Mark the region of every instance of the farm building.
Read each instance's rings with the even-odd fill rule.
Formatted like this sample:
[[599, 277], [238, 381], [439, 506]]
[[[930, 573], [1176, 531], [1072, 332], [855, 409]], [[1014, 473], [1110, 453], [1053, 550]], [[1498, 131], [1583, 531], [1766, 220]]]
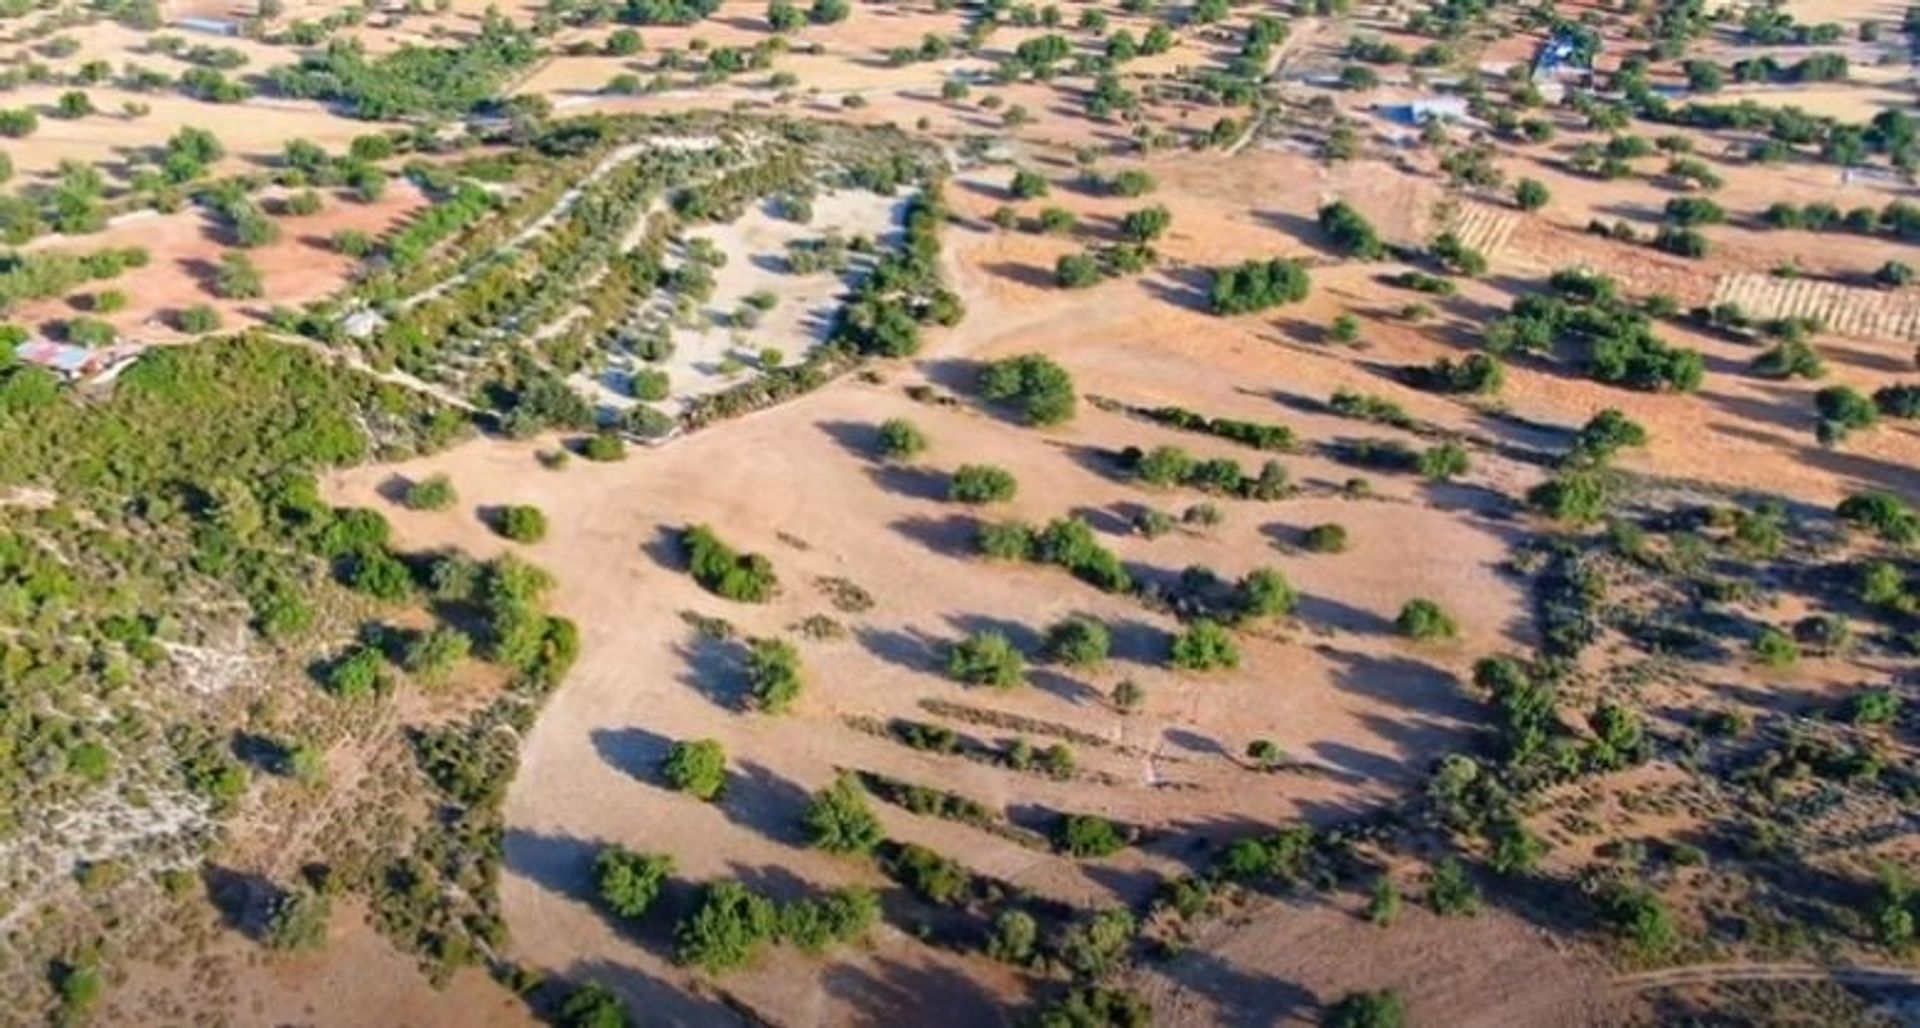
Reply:
[[120, 346], [95, 349], [43, 340], [20, 343], [14, 350], [14, 357], [21, 362], [45, 368], [70, 383], [92, 380], [100, 382], [110, 381], [135, 360], [140, 352], [140, 347]]

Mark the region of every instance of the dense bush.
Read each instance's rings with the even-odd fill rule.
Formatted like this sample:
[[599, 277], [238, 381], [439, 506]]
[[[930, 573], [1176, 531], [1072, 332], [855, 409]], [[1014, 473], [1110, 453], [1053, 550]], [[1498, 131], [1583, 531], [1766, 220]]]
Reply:
[[1846, 523], [1870, 530], [1883, 539], [1901, 545], [1907, 545], [1920, 540], [1920, 516], [1902, 499], [1893, 493], [1881, 491], [1871, 491], [1850, 495], [1838, 505], [1836, 512], [1839, 519]]
[[778, 582], [770, 561], [760, 554], [739, 554], [723, 543], [706, 525], [694, 525], [683, 531], [680, 541], [694, 579], [707, 590], [725, 598], [741, 602], [766, 603], [777, 592]]
[[750, 703], [754, 708], [767, 713], [775, 714], [784, 713], [799, 696], [803, 688], [798, 651], [789, 643], [776, 639], [760, 639], [753, 642], [749, 652], [747, 673], [750, 689]]
[[539, 50], [532, 37], [495, 11], [487, 13], [477, 37], [458, 46], [436, 47], [405, 45], [393, 52], [371, 57], [359, 44], [341, 39], [303, 56], [297, 63], [273, 69], [269, 77], [275, 89], [283, 96], [341, 102], [359, 118], [386, 119], [414, 116], [461, 116], [494, 98], [498, 89], [514, 71], [536, 60]]
[[773, 902], [737, 882], [712, 882], [703, 890], [698, 907], [691, 915], [681, 921], [676, 930], [675, 958], [681, 963], [713, 973], [729, 971], [747, 965], [763, 946], [775, 939], [778, 929], [778, 912]]
[[1098, 665], [1107, 658], [1111, 644], [1111, 635], [1105, 624], [1095, 619], [1083, 617], [1071, 617], [1056, 623], [1048, 629], [1045, 648], [1050, 659], [1075, 667], [1088, 667]]
[[1342, 553], [1348, 545], [1348, 534], [1344, 526], [1336, 523], [1322, 523], [1308, 528], [1303, 535], [1302, 546], [1311, 553]]
[[548, 527], [545, 515], [539, 508], [527, 505], [509, 505], [500, 511], [497, 523], [497, 531], [504, 537], [515, 542], [526, 544], [536, 543], [544, 539]]
[[1611, 490], [1602, 474], [1596, 471], [1580, 469], [1566, 472], [1530, 489], [1527, 495], [1529, 505], [1551, 518], [1577, 525], [1588, 524], [1604, 516], [1612, 503]]
[[1325, 1025], [1329, 1028], [1404, 1028], [1407, 1022], [1404, 1004], [1397, 994], [1383, 990], [1375, 992], [1354, 992], [1346, 995], [1329, 1007]]
[[1868, 397], [1849, 387], [1833, 386], [1819, 390], [1815, 395], [1814, 400], [1817, 417], [1817, 436], [1823, 445], [1837, 445], [1853, 432], [1871, 427], [1878, 421], [1879, 410]]
[[662, 776], [671, 787], [705, 801], [712, 801], [719, 795], [725, 784], [727, 775], [727, 759], [721, 743], [712, 739], [676, 742], [662, 762], [661, 769]]
[[1009, 404], [1017, 408], [1028, 425], [1042, 426], [1058, 424], [1073, 416], [1076, 400], [1072, 378], [1066, 370], [1045, 356], [1030, 354], [993, 362], [983, 370], [979, 382], [980, 394], [989, 402]]
[[1209, 292], [1209, 308], [1215, 315], [1228, 316], [1256, 312], [1304, 300], [1310, 292], [1310, 279], [1304, 264], [1294, 260], [1273, 259], [1265, 261], [1253, 260], [1214, 271]]
[[848, 855], [864, 855], [872, 852], [884, 837], [883, 828], [866, 802], [866, 793], [854, 775], [842, 773], [832, 786], [814, 793], [803, 814], [803, 823], [811, 844], [830, 853]]
[[926, 435], [912, 422], [902, 417], [886, 420], [878, 429], [879, 451], [882, 457], [889, 460], [908, 460], [922, 453], [927, 447]]
[[1386, 249], [1373, 225], [1355, 209], [1343, 201], [1337, 201], [1321, 208], [1318, 217], [1321, 230], [1336, 249], [1350, 256], [1365, 260], [1377, 260], [1386, 255]]
[[1060, 818], [1055, 835], [1055, 845], [1060, 852], [1079, 858], [1100, 858], [1116, 853], [1127, 845], [1127, 837], [1111, 822], [1098, 816], [1073, 814]]
[[442, 474], [409, 483], [405, 496], [405, 504], [411, 509], [419, 511], [441, 511], [450, 508], [457, 500], [457, 494], [449, 478]]
[[595, 859], [594, 870], [597, 894], [608, 909], [621, 917], [631, 920], [642, 917], [657, 898], [666, 880], [673, 870], [672, 857], [662, 854], [639, 854], [615, 845], [601, 848]]
[[1424, 598], [1417, 598], [1407, 602], [1396, 617], [1395, 625], [1402, 635], [1417, 641], [1452, 639], [1457, 635], [1457, 626], [1451, 617], [1435, 602]]
[[1017, 491], [1017, 481], [1010, 471], [991, 465], [967, 464], [957, 469], [950, 480], [948, 496], [951, 501], [973, 505], [983, 505], [1011, 500]]
[[1169, 661], [1175, 668], [1192, 671], [1211, 671], [1238, 667], [1240, 660], [1238, 647], [1230, 631], [1216, 621], [1202, 619], [1194, 622], [1173, 640]]
[[973, 685], [987, 685], [999, 688], [1011, 688], [1024, 682], [1024, 658], [1004, 634], [988, 631], [976, 633], [949, 647], [946, 660], [947, 673], [956, 680]]

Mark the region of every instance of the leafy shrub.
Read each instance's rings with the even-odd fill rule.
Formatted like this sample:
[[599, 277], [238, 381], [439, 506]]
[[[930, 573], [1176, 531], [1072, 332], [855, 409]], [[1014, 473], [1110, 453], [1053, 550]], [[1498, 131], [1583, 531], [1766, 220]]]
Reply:
[[500, 512], [497, 529], [500, 535], [517, 543], [530, 544], [540, 542], [547, 534], [547, 521], [543, 512], [537, 507], [525, 505], [509, 505]]
[[985, 368], [980, 379], [980, 392], [990, 402], [1015, 405], [1028, 425], [1042, 426], [1058, 424], [1072, 418], [1076, 401], [1072, 379], [1067, 371], [1048, 358], [1037, 354], [1028, 354], [994, 362]]
[[1318, 219], [1322, 231], [1335, 248], [1348, 255], [1364, 260], [1375, 260], [1385, 256], [1386, 249], [1372, 224], [1354, 208], [1342, 201], [1337, 201], [1320, 208]]
[[1310, 292], [1310, 279], [1304, 263], [1292, 260], [1275, 259], [1266, 261], [1253, 260], [1237, 265], [1215, 270], [1209, 292], [1209, 310], [1216, 315], [1229, 316], [1256, 312], [1303, 301]]
[[1920, 540], [1920, 516], [1902, 499], [1893, 493], [1881, 491], [1871, 491], [1850, 495], [1837, 506], [1836, 513], [1840, 520], [1849, 524], [1870, 530], [1883, 539], [1901, 545], [1907, 545]]
[[953, 502], [981, 505], [1011, 500], [1017, 491], [1017, 481], [1010, 471], [991, 465], [967, 464], [956, 470], [949, 484], [948, 496]]
[[1216, 621], [1201, 619], [1194, 622], [1172, 642], [1170, 661], [1175, 668], [1192, 671], [1208, 671], [1236, 668], [1240, 662], [1240, 653], [1231, 633]]
[[1309, 527], [1304, 534], [1302, 544], [1307, 551], [1317, 553], [1338, 553], [1344, 551], [1348, 544], [1348, 535], [1344, 526], [1336, 523], [1323, 523]]
[[785, 712], [798, 697], [803, 687], [797, 650], [787, 641], [775, 639], [754, 640], [749, 653], [747, 672], [750, 688], [750, 703], [754, 708], [767, 713], [777, 714]]
[[723, 543], [705, 524], [688, 527], [681, 535], [681, 544], [688, 558], [691, 574], [700, 585], [719, 596], [740, 602], [765, 603], [777, 592], [778, 583], [770, 561], [760, 554], [739, 554]]
[[1116, 853], [1127, 845], [1127, 840], [1120, 830], [1110, 822], [1097, 816], [1073, 814], [1061, 817], [1055, 836], [1055, 846], [1061, 852], [1077, 858], [1100, 858]]
[[855, 776], [842, 772], [833, 785], [814, 794], [803, 815], [803, 824], [812, 845], [831, 853], [846, 855], [864, 855], [872, 852], [884, 838], [884, 830], [866, 802], [866, 793]]
[[1279, 617], [1290, 615], [1297, 606], [1299, 595], [1281, 571], [1270, 568], [1261, 568], [1251, 572], [1237, 584], [1236, 598], [1239, 615], [1246, 618]]
[[1428, 641], [1454, 638], [1457, 634], [1457, 626], [1448, 614], [1435, 602], [1421, 597], [1406, 602], [1396, 618], [1396, 628], [1405, 636], [1416, 641]]
[[677, 926], [675, 957], [680, 963], [714, 973], [736, 969], [750, 963], [761, 947], [774, 939], [778, 929], [778, 912], [772, 901], [751, 891], [739, 883], [722, 881], [709, 884], [704, 888], [698, 908]]
[[1530, 489], [1527, 495], [1529, 505], [1552, 519], [1577, 525], [1588, 524], [1604, 516], [1612, 503], [1611, 490], [1600, 473], [1589, 470], [1577, 470], [1564, 473]]
[[1872, 401], [1854, 389], [1844, 386], [1833, 386], [1819, 390], [1813, 397], [1818, 418], [1817, 435], [1823, 445], [1838, 444], [1853, 432], [1871, 427], [1877, 422], [1879, 411]]
[[405, 496], [405, 504], [411, 509], [419, 511], [441, 511], [450, 508], [457, 500], [457, 494], [449, 478], [442, 474], [410, 483]]
[[625, 443], [616, 435], [609, 433], [600, 433], [589, 437], [582, 446], [581, 453], [586, 459], [597, 462], [617, 462], [625, 459], [627, 453]]
[[1435, 866], [1429, 877], [1425, 901], [1434, 912], [1443, 916], [1470, 916], [1477, 913], [1480, 900], [1478, 890], [1467, 874], [1465, 866], [1457, 859], [1447, 858]]
[[1059, 621], [1048, 630], [1046, 647], [1050, 658], [1061, 663], [1078, 667], [1096, 666], [1107, 658], [1111, 643], [1110, 633], [1102, 622], [1090, 618], [1074, 617]]
[[672, 857], [662, 854], [639, 854], [613, 844], [602, 848], [595, 857], [594, 868], [597, 894], [610, 911], [626, 919], [637, 919], [644, 915], [658, 897], [666, 880], [673, 870]]
[[976, 633], [950, 647], [947, 656], [947, 673], [956, 680], [973, 685], [987, 685], [999, 688], [1013, 688], [1024, 681], [1024, 658], [1005, 635], [989, 631]]
[[573, 991], [559, 1007], [559, 1023], [565, 1028], [628, 1028], [633, 1022], [624, 1001], [604, 986], [594, 983], [590, 983]]
[[903, 418], [893, 418], [883, 423], [878, 430], [879, 451], [882, 457], [889, 460], [908, 460], [922, 453], [928, 445], [926, 435], [912, 422]]
[[1329, 1008], [1325, 1024], [1328, 1028], [1402, 1028], [1407, 1023], [1404, 1004], [1397, 994], [1387, 990], [1348, 993]]
[[671, 787], [703, 801], [712, 801], [719, 795], [725, 784], [727, 775], [725, 751], [719, 741], [712, 739], [676, 742], [662, 763], [660, 772]]
[[1466, 449], [1457, 443], [1445, 442], [1421, 451], [1416, 462], [1416, 469], [1422, 476], [1435, 481], [1446, 481], [1464, 474], [1470, 469], [1470, 458]]

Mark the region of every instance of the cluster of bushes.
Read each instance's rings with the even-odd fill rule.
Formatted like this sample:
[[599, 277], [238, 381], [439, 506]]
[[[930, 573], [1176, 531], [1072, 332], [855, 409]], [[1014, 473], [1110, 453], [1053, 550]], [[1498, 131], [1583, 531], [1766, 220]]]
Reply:
[[1077, 517], [1055, 519], [1040, 531], [1020, 521], [982, 525], [975, 542], [983, 554], [997, 559], [1051, 563], [1067, 569], [1083, 580], [1106, 592], [1125, 593], [1133, 588], [1132, 578], [1114, 553], [1100, 545], [1090, 527]]
[[358, 117], [377, 120], [423, 116], [463, 116], [493, 99], [510, 74], [534, 61], [540, 52], [532, 36], [498, 13], [484, 19], [477, 37], [458, 47], [404, 46], [392, 53], [371, 58], [357, 42], [337, 39], [322, 50], [306, 54], [297, 63], [274, 69], [268, 76], [275, 90], [286, 97], [340, 102]]
[[777, 639], [754, 640], [750, 648], [747, 665], [747, 674], [750, 688], [749, 701], [754, 708], [766, 713], [777, 714], [785, 712], [800, 695], [803, 685], [798, 652], [791, 643]]
[[0, 314], [5, 314], [18, 305], [26, 302], [60, 296], [88, 282], [112, 279], [126, 270], [144, 266], [150, 257], [145, 249], [136, 247], [121, 249], [104, 249], [83, 255], [57, 251], [25, 253], [14, 251], [0, 253]]
[[1769, 205], [1762, 218], [1772, 228], [1830, 232], [1846, 231], [1864, 235], [1889, 235], [1904, 239], [1920, 239], [1920, 206], [1907, 201], [1892, 201], [1881, 209], [1863, 206], [1844, 211], [1831, 203], [1813, 202], [1803, 206], [1782, 201]]
[[769, 559], [761, 554], [736, 552], [719, 539], [707, 525], [694, 525], [681, 532], [680, 543], [688, 562], [691, 574], [700, 585], [719, 596], [740, 602], [763, 603], [771, 599], [778, 589], [778, 581]]
[[879, 918], [880, 904], [878, 894], [856, 886], [831, 891], [818, 898], [780, 904], [736, 882], [724, 881], [706, 884], [695, 909], [675, 928], [675, 960], [715, 975], [748, 966], [766, 945], [783, 942], [810, 953], [821, 953], [836, 944], [850, 944], [865, 938]]
[[1146, 452], [1130, 446], [1120, 454], [1121, 463], [1142, 480], [1157, 486], [1181, 485], [1207, 492], [1258, 500], [1274, 500], [1283, 498], [1291, 492], [1290, 480], [1285, 468], [1276, 461], [1270, 460], [1264, 463], [1258, 475], [1248, 475], [1237, 461], [1227, 458], [1198, 460], [1181, 448], [1173, 446], [1161, 446]]
[[1005, 404], [1016, 409], [1027, 424], [1037, 426], [1056, 425], [1071, 418], [1077, 405], [1072, 377], [1064, 368], [1043, 355], [1029, 354], [1004, 359], [987, 365], [980, 374], [979, 389], [981, 396], [989, 402]]
[[1154, 422], [1186, 431], [1216, 436], [1261, 450], [1289, 453], [1295, 448], [1296, 439], [1293, 430], [1287, 426], [1208, 416], [1179, 407], [1167, 406], [1140, 411], [1141, 415]]
[[900, 250], [883, 255], [870, 275], [861, 281], [840, 314], [833, 340], [862, 354], [904, 358], [918, 351], [920, 326], [928, 323], [955, 325], [964, 313], [958, 297], [940, 284], [938, 227], [947, 215], [939, 183], [931, 182], [908, 203], [905, 242]]
[[1025, 658], [1006, 636], [998, 632], [985, 631], [975, 633], [949, 647], [946, 656], [946, 669], [949, 676], [962, 683], [1008, 689], [1025, 682]]
[[1489, 327], [1484, 344], [1495, 356], [1511, 353], [1544, 353], [1561, 344], [1578, 347], [1586, 374], [1600, 382], [1643, 390], [1696, 391], [1704, 376], [1704, 360], [1697, 351], [1670, 346], [1654, 333], [1650, 316], [1624, 302], [1611, 278], [1586, 272], [1562, 270], [1549, 279], [1555, 295], [1529, 295], [1516, 300], [1510, 313]]
[[1304, 264], [1295, 260], [1274, 259], [1266, 261], [1253, 260], [1237, 265], [1215, 270], [1209, 292], [1209, 308], [1215, 315], [1228, 316], [1256, 312], [1305, 300], [1310, 290], [1310, 279]]
[[1438, 359], [1430, 367], [1410, 369], [1408, 375], [1409, 383], [1417, 387], [1444, 393], [1483, 395], [1497, 394], [1505, 384], [1505, 365], [1495, 356], [1488, 354], [1472, 354], [1458, 360], [1444, 357]]
[[1344, 201], [1337, 201], [1321, 208], [1318, 215], [1319, 226], [1331, 244], [1342, 253], [1363, 260], [1376, 260], [1386, 256], [1387, 249], [1371, 222]]
[[963, 465], [954, 472], [949, 483], [948, 496], [953, 502], [980, 505], [1002, 502], [1012, 499], [1017, 490], [1017, 481], [1011, 472], [997, 466], [974, 464]]

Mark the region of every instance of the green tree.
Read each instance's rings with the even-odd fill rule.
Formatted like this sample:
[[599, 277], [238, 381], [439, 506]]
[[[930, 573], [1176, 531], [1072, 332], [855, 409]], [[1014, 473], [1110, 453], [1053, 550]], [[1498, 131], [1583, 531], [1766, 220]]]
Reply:
[[1108, 856], [1124, 848], [1127, 843], [1126, 838], [1114, 824], [1095, 815], [1070, 814], [1061, 818], [1056, 831], [1055, 846], [1061, 852], [1077, 858], [1096, 858]]
[[1017, 686], [1024, 681], [1024, 659], [1019, 651], [1005, 635], [997, 632], [985, 631], [975, 633], [949, 648], [946, 663], [947, 673], [956, 680], [973, 685], [985, 685], [1003, 689]]
[[1195, 621], [1173, 641], [1170, 658], [1172, 665], [1179, 669], [1193, 671], [1209, 671], [1234, 668], [1240, 664], [1240, 653], [1231, 633], [1216, 621], [1200, 619]]
[[1414, 598], [1404, 605], [1395, 620], [1396, 628], [1405, 636], [1416, 641], [1427, 641], [1451, 639], [1457, 635], [1457, 626], [1451, 617], [1435, 602], [1424, 598]]
[[1540, 181], [1530, 178], [1522, 178], [1515, 186], [1515, 202], [1520, 209], [1529, 212], [1543, 209], [1550, 201], [1551, 197], [1548, 188]]
[[1329, 1008], [1325, 1024], [1329, 1028], [1402, 1028], [1407, 1023], [1404, 1004], [1397, 994], [1387, 990], [1348, 993]]
[[1010, 404], [1018, 408], [1027, 424], [1038, 426], [1054, 425], [1070, 419], [1074, 412], [1076, 400], [1072, 378], [1064, 368], [1043, 355], [1027, 354], [994, 362], [986, 367], [980, 377], [980, 394], [989, 402]]
[[662, 854], [640, 854], [616, 845], [601, 848], [596, 856], [594, 866], [596, 888], [601, 901], [618, 916], [631, 920], [642, 917], [658, 897], [673, 868], [672, 857]]
[[771, 714], [784, 713], [799, 696], [803, 688], [798, 651], [789, 643], [778, 639], [757, 639], [750, 648], [747, 669], [752, 707]]
[[853, 775], [842, 772], [831, 786], [814, 793], [803, 814], [803, 824], [811, 844], [830, 853], [844, 855], [865, 855], [871, 853], [885, 837], [883, 828], [867, 803], [865, 791]]
[[957, 469], [950, 480], [948, 496], [954, 502], [976, 505], [983, 505], [1011, 500], [1017, 491], [1018, 483], [1012, 473], [1002, 468], [990, 465], [968, 464]]
[[596, 983], [590, 983], [571, 992], [559, 1008], [559, 1022], [566, 1028], [630, 1028], [633, 1022], [624, 1002], [607, 988]]
[[883, 423], [878, 430], [879, 453], [887, 460], [907, 461], [925, 451], [928, 444], [925, 434], [910, 420], [903, 418], [892, 418]]
[[532, 544], [541, 541], [547, 534], [547, 519], [539, 508], [528, 505], [509, 505], [500, 511], [497, 526], [498, 533], [509, 540], [524, 544]]
[[1092, 618], [1070, 617], [1054, 624], [1048, 631], [1046, 645], [1048, 656], [1054, 660], [1074, 667], [1089, 667], [1098, 665], [1108, 657], [1111, 643], [1110, 633], [1103, 623]]
[[457, 500], [457, 494], [449, 478], [443, 474], [435, 475], [409, 483], [405, 496], [405, 506], [418, 511], [442, 511], [451, 507]]
[[725, 784], [727, 773], [727, 758], [720, 742], [713, 739], [676, 742], [663, 762], [661, 768], [663, 776], [670, 786], [703, 801], [712, 801], [719, 795]]
[[706, 885], [697, 909], [680, 923], [676, 931], [676, 959], [681, 963], [715, 974], [736, 969], [750, 963], [761, 947], [774, 938], [778, 928], [778, 913], [772, 901], [753, 892], [737, 882], [721, 881]]

